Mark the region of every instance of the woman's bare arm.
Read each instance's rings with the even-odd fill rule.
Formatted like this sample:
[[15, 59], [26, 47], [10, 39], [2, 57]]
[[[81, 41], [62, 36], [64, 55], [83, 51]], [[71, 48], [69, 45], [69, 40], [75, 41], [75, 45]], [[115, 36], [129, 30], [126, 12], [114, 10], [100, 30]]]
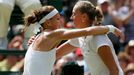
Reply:
[[74, 49], [75, 51], [77, 47], [75, 47], [69, 44], [68, 41], [64, 43], [57, 48], [56, 55], [56, 59], [58, 59], [67, 54], [74, 51]]
[[98, 51], [99, 54], [104, 63], [108, 68], [110, 72], [110, 75], [119, 75], [119, 70], [115, 61], [113, 55], [109, 46], [103, 46], [99, 48]]
[[[58, 40], [65, 40], [73, 38], [82, 37], [80, 36], [94, 35], [107, 34], [109, 31], [109, 27], [107, 26], [92, 26], [94, 27], [90, 27], [79, 29], [74, 29], [70, 30], [62, 29], [58, 29], [54, 31], [51, 33], [49, 33], [51, 34], [47, 36], [49, 37], [54, 37]], [[118, 35], [116, 36], [122, 37], [122, 34], [120, 30], [114, 27], [113, 27], [115, 35], [116, 34]]]
[[[57, 38], [58, 41], [58, 39], [61, 40], [65, 40], [77, 37], [90, 35], [94, 35], [105, 34], [109, 32], [109, 27], [107, 26], [92, 26], [94, 27], [89, 27], [81, 29], [66, 30], [64, 29], [61, 30], [59, 29], [55, 31], [51, 31], [53, 32], [49, 35], [47, 36]], [[114, 32], [113, 32], [116, 36], [121, 38], [121, 40], [124, 40], [124, 34], [121, 32], [122, 31], [117, 28], [115, 28]], [[28, 45], [30, 45], [33, 41], [35, 37], [34, 35], [33, 38], [32, 36], [28, 42]]]

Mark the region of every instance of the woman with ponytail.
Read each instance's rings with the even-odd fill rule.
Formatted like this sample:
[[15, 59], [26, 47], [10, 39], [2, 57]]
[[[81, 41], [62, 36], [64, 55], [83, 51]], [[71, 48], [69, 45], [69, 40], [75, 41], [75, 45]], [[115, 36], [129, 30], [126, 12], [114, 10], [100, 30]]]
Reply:
[[[65, 43], [58, 47], [57, 52], [57, 59], [66, 54], [70, 52], [75, 50], [76, 48], [80, 47], [82, 49], [82, 53], [89, 69], [90, 69], [91, 75], [123, 75], [123, 72], [119, 64], [118, 59], [115, 53], [115, 51], [111, 42], [107, 36], [108, 35], [87, 35], [89, 36], [85, 36], [77, 38], [71, 39], [66, 42]], [[92, 27], [100, 25], [102, 20], [103, 20], [103, 16], [102, 13], [98, 7], [96, 7], [88, 1], [78, 1], [75, 5], [73, 9], [71, 18], [74, 22], [76, 26], [76, 28], [83, 28]], [[114, 32], [113, 28], [112, 31]]]

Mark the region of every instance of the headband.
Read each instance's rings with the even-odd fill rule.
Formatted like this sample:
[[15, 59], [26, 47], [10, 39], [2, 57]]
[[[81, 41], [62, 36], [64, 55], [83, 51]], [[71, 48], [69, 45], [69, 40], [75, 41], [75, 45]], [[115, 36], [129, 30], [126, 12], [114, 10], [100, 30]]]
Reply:
[[59, 13], [57, 9], [53, 9], [50, 13], [43, 17], [40, 21], [35, 23], [35, 26], [33, 32], [36, 34], [41, 31], [40, 30], [39, 28], [42, 26], [39, 24], [43, 24], [42, 23], [56, 15], [58, 13]]
[[57, 9], [53, 9], [50, 13], [43, 17], [39, 22], [39, 24], [41, 24], [47, 20], [51, 18], [57, 14], [58, 13], [59, 13]]

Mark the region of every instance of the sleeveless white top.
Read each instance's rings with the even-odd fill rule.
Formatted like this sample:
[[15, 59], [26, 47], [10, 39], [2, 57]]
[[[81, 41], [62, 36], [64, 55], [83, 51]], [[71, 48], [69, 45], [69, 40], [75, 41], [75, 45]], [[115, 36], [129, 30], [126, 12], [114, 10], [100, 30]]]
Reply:
[[56, 48], [53, 49], [49, 51], [39, 51], [33, 50], [32, 45], [33, 45], [32, 43], [29, 47], [27, 52], [25, 56], [24, 63], [24, 71], [23, 75], [51, 75], [51, 74], [53, 67], [54, 62], [55, 62], [56, 57], [55, 53], [56, 55]]
[[[99, 35], [97, 36], [87, 36], [86, 38], [84, 37], [77, 38], [69, 40], [69, 42], [72, 46], [79, 47], [82, 49], [82, 53], [84, 57], [85, 62], [86, 60], [87, 65], [91, 72], [91, 75], [109, 75], [109, 71], [108, 69], [101, 58], [100, 57], [98, 53], [98, 48], [102, 46], [106, 45], [110, 47], [112, 51], [111, 51], [113, 55], [114, 58], [119, 70], [119, 74], [117, 75], [124, 75], [122, 70], [119, 64], [118, 59], [115, 53], [115, 51], [111, 42], [107, 36], [105, 35]], [[109, 60], [110, 62], [110, 59]]]

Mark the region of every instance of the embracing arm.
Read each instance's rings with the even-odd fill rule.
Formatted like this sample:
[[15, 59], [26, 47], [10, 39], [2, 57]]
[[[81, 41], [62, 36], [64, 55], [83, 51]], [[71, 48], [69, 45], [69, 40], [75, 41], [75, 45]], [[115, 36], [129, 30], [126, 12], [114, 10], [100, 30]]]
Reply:
[[64, 43], [57, 48], [56, 55], [56, 59], [58, 59], [67, 54], [74, 51], [74, 49], [75, 51], [77, 47], [75, 47], [69, 44], [68, 41]]
[[110, 47], [105, 45], [105, 46], [100, 47], [98, 50], [98, 52], [105, 65], [107, 66], [110, 72], [110, 75], [119, 75], [119, 70], [115, 61], [113, 55], [111, 51], [111, 48]]
[[109, 30], [109, 28], [105, 26], [92, 26], [94, 27], [90, 27], [79, 29], [75, 29], [69, 30], [64, 32], [62, 37], [60, 38], [65, 39], [69, 39], [83, 36], [92, 35], [106, 34]]
[[79, 29], [65, 30], [67, 29], [58, 29], [52, 32], [49, 36], [57, 38], [58, 41], [58, 39], [61, 40], [65, 40], [73, 38], [85, 36], [90, 35], [94, 35], [107, 34], [109, 31], [115, 33], [117, 36], [122, 37], [123, 37], [121, 31], [115, 27], [111, 25], [112, 26], [108, 25], [106, 26], [96, 26], [90, 27]]

